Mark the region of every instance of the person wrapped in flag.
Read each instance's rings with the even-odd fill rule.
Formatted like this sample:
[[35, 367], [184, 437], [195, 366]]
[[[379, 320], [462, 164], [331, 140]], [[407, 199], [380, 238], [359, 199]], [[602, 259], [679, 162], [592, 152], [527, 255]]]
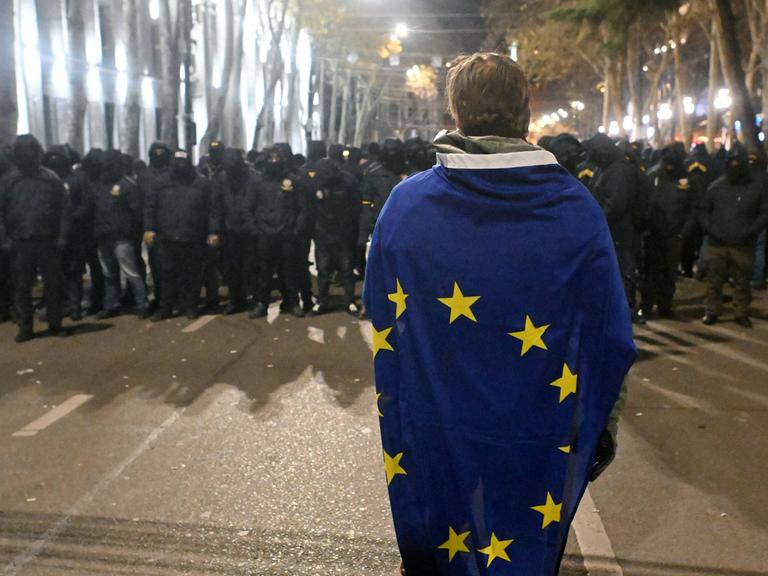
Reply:
[[629, 310], [605, 217], [590, 193], [547, 152], [524, 141], [530, 116], [527, 80], [519, 66], [506, 56], [482, 52], [466, 58], [450, 68], [447, 87], [450, 108], [459, 130], [437, 136], [438, 165], [397, 185], [381, 213], [372, 238], [363, 297], [373, 325], [373, 351], [385, 474], [404, 572], [407, 576], [486, 575], [554, 576], [558, 572], [570, 524], [587, 485], [613, 458], [615, 413], [624, 379], [635, 358]]

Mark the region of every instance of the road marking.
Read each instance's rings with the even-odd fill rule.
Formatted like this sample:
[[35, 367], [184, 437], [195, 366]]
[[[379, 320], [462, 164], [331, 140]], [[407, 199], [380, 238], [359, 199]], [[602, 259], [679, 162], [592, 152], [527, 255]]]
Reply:
[[708, 326], [707, 330], [742, 341], [762, 346], [768, 346], [768, 342], [749, 337], [745, 332], [741, 332], [720, 326]]
[[707, 401], [700, 400], [685, 394], [666, 389], [653, 383], [641, 380], [635, 377], [634, 380], [649, 389], [658, 394], [667, 398], [673, 402], [687, 408], [700, 410], [706, 413], [713, 414], [717, 412]]
[[29, 424], [20, 430], [12, 434], [13, 437], [30, 437], [35, 435], [57, 421], [63, 418], [91, 399], [94, 395], [78, 394], [70, 398], [63, 403], [52, 409], [42, 416]]
[[711, 351], [725, 357], [742, 363], [762, 371], [768, 372], [768, 363], [757, 360], [749, 356], [735, 351], [720, 343], [713, 342], [709, 342], [704, 339], [666, 325], [659, 324], [655, 322], [648, 322], [647, 326], [655, 329], [653, 333], [667, 339], [671, 339], [665, 334], [665, 330], [670, 333], [689, 344], [696, 345], [698, 349]]
[[[716, 379], [722, 379], [736, 382], [737, 379], [729, 375], [710, 369], [706, 368], [691, 360], [681, 355], [669, 355], [669, 348], [665, 348], [658, 345], [645, 343], [641, 341], [638, 345], [642, 349], [657, 354], [662, 360], [666, 360], [681, 364], [689, 367], [703, 375]], [[674, 349], [688, 354], [687, 350], [674, 344]], [[653, 331], [651, 334], [655, 334]]]
[[623, 571], [617, 560], [611, 543], [588, 488], [584, 494], [572, 524], [585, 566], [590, 576], [603, 575], [623, 576]]
[[270, 304], [268, 308], [267, 321], [270, 325], [274, 324], [278, 317], [280, 313], [280, 304], [276, 302], [271, 304]]
[[339, 326], [337, 329], [337, 335], [339, 339], [344, 340], [347, 333], [347, 327], [345, 326]]
[[9, 576], [16, 576], [22, 568], [34, 560], [42, 553], [49, 542], [57, 537], [66, 530], [72, 518], [80, 514], [82, 509], [93, 501], [97, 495], [111, 483], [122, 475], [125, 469], [143, 454], [157, 439], [164, 431], [171, 427], [187, 408], [180, 408], [150, 433], [148, 437], [139, 445], [137, 449], [110, 472], [104, 476], [93, 488], [82, 497], [50, 528], [24, 551], [15, 556], [12, 561], [2, 569], [2, 573]]
[[[618, 563], [611, 543], [599, 514], [590, 493], [587, 488], [578, 509], [572, 525], [580, 548], [585, 566], [591, 576], [604, 575], [623, 576], [623, 571]], [[359, 321], [360, 332], [363, 339], [371, 350], [373, 349], [372, 332], [372, 325], [370, 321]]]
[[316, 327], [308, 326], [307, 329], [307, 335], [310, 340], [321, 344], [325, 344], [324, 330]]
[[193, 333], [199, 330], [206, 325], [217, 318], [217, 315], [204, 315], [198, 319], [181, 330], [182, 333]]

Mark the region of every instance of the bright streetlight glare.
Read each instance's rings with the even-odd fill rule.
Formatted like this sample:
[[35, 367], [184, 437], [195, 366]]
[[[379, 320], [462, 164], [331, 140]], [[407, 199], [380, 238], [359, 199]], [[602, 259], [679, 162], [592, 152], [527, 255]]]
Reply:
[[395, 33], [398, 37], [403, 38], [407, 37], [409, 32], [408, 26], [404, 23], [398, 23], [395, 28]]
[[730, 89], [724, 88], [719, 90], [714, 102], [715, 108], [719, 110], [730, 108], [732, 102], [732, 98], [730, 94]]

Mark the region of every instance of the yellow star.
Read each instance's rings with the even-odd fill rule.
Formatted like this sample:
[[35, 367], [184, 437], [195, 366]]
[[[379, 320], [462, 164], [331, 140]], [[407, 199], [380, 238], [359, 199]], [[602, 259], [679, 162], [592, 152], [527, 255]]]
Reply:
[[390, 485], [396, 475], [407, 475], [407, 472], [400, 466], [400, 462], [403, 457], [403, 453], [401, 452], [392, 457], [384, 450], [384, 462], [388, 485]]
[[500, 558], [506, 561], [510, 562], [510, 559], [505, 549], [515, 540], [498, 540], [494, 532], [493, 534], [492, 532], [490, 544], [488, 547], [479, 550], [477, 551], [488, 556], [487, 567], [490, 567], [492, 562], [497, 558]]
[[522, 343], [522, 347], [521, 356], [523, 356], [534, 346], [547, 351], [547, 347], [542, 338], [543, 335], [550, 326], [551, 325], [544, 325], [536, 327], [530, 317], [526, 314], [525, 325], [525, 329], [522, 331], [509, 333], [509, 335], [521, 341]]
[[569, 445], [565, 445], [567, 446], [562, 446], [558, 447], [558, 450], [564, 453], [568, 454], [572, 453], [571, 452], [572, 447]]
[[439, 546], [437, 548], [448, 550], [449, 556], [449, 564], [455, 556], [458, 552], [471, 552], [464, 542], [471, 532], [467, 531], [460, 534], [457, 534], [452, 527], [449, 527], [449, 535], [448, 540]]
[[383, 330], [379, 331], [372, 327], [373, 333], [373, 356], [375, 359], [379, 351], [383, 350], [394, 351], [394, 349], [387, 340], [393, 328], [387, 328]]
[[410, 296], [407, 294], [405, 294], [398, 278], [396, 281], [396, 292], [388, 295], [388, 300], [396, 304], [396, 320], [407, 310], [406, 299]]
[[577, 390], [577, 386], [578, 376], [571, 372], [567, 364], [564, 364], [561, 378], [557, 379], [549, 385], [560, 389], [560, 393], [559, 402], [561, 403], [571, 394], [575, 394]]
[[379, 404], [380, 398], [381, 400], [382, 393], [377, 393], [376, 396], [376, 403], [378, 415], [380, 417], [384, 417]]
[[464, 296], [457, 282], [455, 282], [452, 297], [438, 298], [440, 302], [451, 309], [450, 320], [451, 325], [457, 319], [463, 315], [475, 323], [477, 321], [470, 307], [479, 300], [480, 296]]
[[562, 503], [558, 504], [555, 503], [550, 493], [547, 491], [546, 501], [543, 505], [531, 507], [531, 509], [540, 513], [543, 515], [542, 524], [542, 529], [543, 529], [553, 522], [560, 522]]

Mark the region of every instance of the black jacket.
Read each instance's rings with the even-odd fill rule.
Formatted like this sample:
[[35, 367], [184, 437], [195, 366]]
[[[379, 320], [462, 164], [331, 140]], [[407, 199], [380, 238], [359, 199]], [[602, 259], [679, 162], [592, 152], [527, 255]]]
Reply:
[[332, 162], [328, 160], [320, 160], [312, 166], [314, 175], [309, 180], [307, 184], [310, 190], [311, 210], [313, 225], [313, 236], [316, 242], [330, 244], [345, 243], [356, 239], [358, 231], [359, 199], [356, 193], [357, 183], [354, 177], [341, 170]]
[[634, 227], [632, 213], [632, 205], [637, 176], [635, 166], [629, 161], [621, 150], [606, 136], [601, 133], [584, 143], [590, 158], [600, 169], [591, 188], [593, 194], [605, 214], [615, 244], [629, 245], [634, 242]]
[[360, 216], [358, 240], [358, 244], [365, 244], [372, 233], [380, 212], [392, 191], [402, 180], [400, 176], [387, 169], [377, 160], [366, 165], [363, 175], [361, 194], [362, 212]]
[[734, 245], [743, 246], [754, 245], [758, 234], [768, 226], [768, 192], [755, 180], [745, 184], [732, 184], [726, 176], [721, 176], [708, 188], [701, 209], [700, 219], [702, 227], [713, 245]]
[[94, 234], [97, 240], [118, 241], [135, 241], [140, 234], [142, 222], [142, 207], [141, 194], [135, 180], [129, 177], [124, 177], [115, 184], [101, 182], [95, 188], [95, 205]]
[[268, 179], [260, 176], [255, 188], [255, 193], [249, 197], [249, 204], [246, 213], [249, 228], [254, 235], [273, 236], [297, 236], [302, 226], [302, 203], [300, 197], [300, 192], [293, 179], [289, 178]]
[[0, 182], [0, 245], [5, 245], [8, 241], [35, 240], [55, 241], [64, 246], [69, 238], [71, 222], [71, 207], [67, 191], [63, 183], [52, 171], [41, 167], [35, 173], [26, 175], [13, 168]]
[[260, 177], [252, 168], [247, 168], [242, 181], [235, 180], [226, 170], [220, 171], [213, 180], [213, 200], [217, 205], [214, 211], [219, 220], [217, 227], [224, 234], [245, 234], [254, 235], [253, 217], [249, 213], [254, 201]]
[[687, 234], [693, 223], [694, 192], [686, 178], [677, 179], [667, 174], [662, 170], [652, 175], [653, 187], [650, 210], [650, 232], [666, 237], [674, 237]]
[[218, 234], [220, 218], [217, 203], [211, 201], [211, 188], [206, 179], [198, 175], [191, 184], [175, 181], [168, 172], [156, 181], [153, 188], [153, 193], [147, 200], [144, 207], [144, 222], [145, 230], [155, 232], [161, 241], [172, 241], [194, 243], [204, 243], [209, 234]]

